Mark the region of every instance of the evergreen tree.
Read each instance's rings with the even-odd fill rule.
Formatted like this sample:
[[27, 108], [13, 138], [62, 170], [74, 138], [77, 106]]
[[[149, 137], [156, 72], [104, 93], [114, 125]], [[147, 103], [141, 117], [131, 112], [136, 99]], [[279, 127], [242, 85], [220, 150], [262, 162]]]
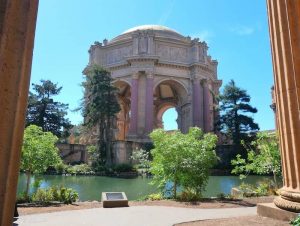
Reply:
[[53, 83], [49, 80], [41, 80], [41, 84], [32, 84], [35, 93], [30, 92], [29, 95], [27, 112], [26, 119], [26, 126], [32, 125], [36, 125], [42, 128], [43, 132], [50, 132], [60, 138], [68, 136], [68, 131], [72, 126], [69, 120], [65, 118], [67, 114], [68, 105], [55, 101], [54, 101], [53, 97], [59, 94], [62, 88]]
[[109, 72], [100, 67], [96, 65], [89, 66], [87, 73], [86, 80], [83, 84], [85, 91], [85, 96], [83, 106], [83, 115], [85, 119], [84, 125], [90, 128], [98, 127], [97, 147], [98, 157], [98, 163], [102, 164], [111, 165], [112, 161], [112, 148], [111, 144], [113, 137], [112, 131], [113, 123], [116, 113], [120, 112], [120, 107], [117, 100], [117, 96], [118, 89], [112, 85], [112, 79]]
[[226, 134], [228, 138], [230, 138], [238, 151], [241, 151], [241, 141], [250, 142], [255, 134], [259, 129], [258, 124], [254, 122], [253, 118], [248, 113], [257, 113], [257, 109], [253, 107], [249, 104], [251, 98], [250, 97], [245, 90], [240, 88], [236, 86], [234, 81], [232, 79], [224, 88], [223, 93], [219, 96], [220, 104], [220, 117], [218, 125], [221, 132]]

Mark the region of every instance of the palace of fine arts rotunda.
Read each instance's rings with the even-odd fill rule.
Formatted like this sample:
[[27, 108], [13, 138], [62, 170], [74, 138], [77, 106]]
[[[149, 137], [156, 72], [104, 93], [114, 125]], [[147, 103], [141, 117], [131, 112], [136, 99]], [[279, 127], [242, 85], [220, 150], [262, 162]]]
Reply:
[[178, 128], [184, 133], [188, 131], [189, 127], [196, 126], [201, 128], [206, 132], [214, 131], [214, 123], [218, 114], [214, 111], [215, 97], [218, 93], [222, 82], [218, 80], [217, 71], [218, 62], [212, 59], [207, 53], [208, 47], [205, 41], [201, 41], [197, 38], [192, 39], [188, 36], [184, 36], [174, 30], [164, 26], [156, 25], [144, 25], [129, 29], [118, 36], [110, 40], [104, 39], [102, 43], [96, 42], [90, 47], [89, 52], [90, 56], [88, 66], [94, 64], [100, 65], [112, 73], [111, 75], [114, 80], [114, 85], [119, 88], [118, 98], [121, 108], [117, 116], [115, 139], [119, 141], [150, 142], [148, 134], [154, 129], [163, 127], [162, 117], [165, 111], [171, 108], [175, 108], [177, 112], [178, 116], [177, 120]]

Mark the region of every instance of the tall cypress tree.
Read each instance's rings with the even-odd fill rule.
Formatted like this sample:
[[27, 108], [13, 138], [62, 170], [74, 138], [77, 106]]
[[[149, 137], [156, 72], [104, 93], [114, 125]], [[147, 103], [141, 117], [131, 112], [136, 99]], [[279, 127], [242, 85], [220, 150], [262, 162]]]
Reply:
[[86, 81], [82, 84], [85, 89], [85, 94], [83, 106], [83, 115], [85, 119], [84, 125], [90, 128], [98, 127], [97, 149], [99, 154], [98, 162], [102, 164], [111, 165], [112, 161], [112, 146], [111, 144], [113, 136], [112, 131], [113, 121], [115, 117], [116, 113], [120, 112], [120, 107], [117, 99], [117, 95], [118, 89], [112, 85], [112, 79], [109, 72], [97, 65], [91, 65], [87, 71]]
[[70, 122], [65, 116], [67, 115], [68, 105], [54, 100], [53, 96], [59, 95], [62, 88], [55, 84], [49, 80], [41, 80], [41, 84], [32, 84], [35, 93], [31, 92], [29, 94], [28, 105], [26, 117], [26, 126], [32, 125], [36, 125], [42, 128], [43, 132], [51, 132], [60, 138], [65, 137], [69, 134], [67, 132], [72, 126]]
[[[248, 142], [252, 140], [254, 135], [259, 129], [258, 124], [254, 122], [253, 118], [248, 114], [250, 113], [252, 114], [257, 113], [257, 108], [250, 106], [250, 97], [245, 90], [240, 88], [236, 86], [235, 82], [232, 79], [224, 88], [223, 93], [219, 96], [220, 104], [220, 110], [219, 129], [224, 133], [231, 139], [237, 150], [235, 151], [241, 152], [241, 140]], [[246, 153], [240, 153], [244, 155]]]

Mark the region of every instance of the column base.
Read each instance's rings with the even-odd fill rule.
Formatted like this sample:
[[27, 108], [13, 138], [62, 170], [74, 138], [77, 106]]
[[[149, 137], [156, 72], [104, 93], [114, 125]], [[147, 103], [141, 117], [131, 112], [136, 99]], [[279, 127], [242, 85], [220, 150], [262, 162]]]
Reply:
[[300, 193], [288, 191], [282, 190], [280, 192], [280, 197], [279, 197], [274, 200], [274, 204], [278, 207], [282, 209], [294, 212], [300, 213]]

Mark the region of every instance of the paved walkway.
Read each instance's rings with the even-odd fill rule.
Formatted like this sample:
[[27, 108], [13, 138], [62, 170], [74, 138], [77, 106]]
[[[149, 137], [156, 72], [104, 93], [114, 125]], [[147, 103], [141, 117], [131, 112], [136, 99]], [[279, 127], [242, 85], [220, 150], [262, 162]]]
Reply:
[[256, 207], [231, 208], [213, 209], [198, 209], [173, 207], [151, 206], [133, 206], [126, 208], [100, 208], [66, 211], [41, 214], [23, 215], [16, 221], [16, 225], [25, 226], [102, 226], [171, 226], [177, 223], [208, 219], [214, 219], [235, 217], [242, 216], [251, 216], [256, 215]]

